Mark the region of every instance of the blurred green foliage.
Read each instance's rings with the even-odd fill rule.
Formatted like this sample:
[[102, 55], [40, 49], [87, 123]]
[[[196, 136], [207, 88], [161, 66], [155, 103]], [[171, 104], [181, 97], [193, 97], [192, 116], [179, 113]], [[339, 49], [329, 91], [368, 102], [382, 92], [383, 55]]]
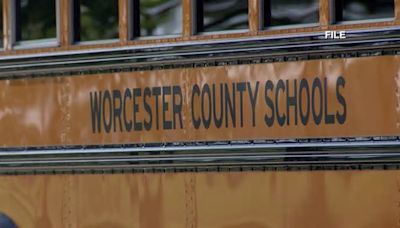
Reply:
[[55, 0], [19, 0], [20, 6], [20, 26], [18, 27], [20, 31], [17, 31], [17, 40], [29, 40], [51, 38], [55, 38], [57, 29], [56, 28], [56, 5]]
[[113, 39], [118, 38], [118, 0], [80, 0], [80, 41], [87, 41], [109, 39]]

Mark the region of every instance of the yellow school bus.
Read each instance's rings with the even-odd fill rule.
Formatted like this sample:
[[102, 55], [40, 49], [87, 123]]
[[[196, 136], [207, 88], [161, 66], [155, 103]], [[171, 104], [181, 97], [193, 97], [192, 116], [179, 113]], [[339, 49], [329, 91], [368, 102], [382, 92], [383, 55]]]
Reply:
[[1, 0], [0, 99], [0, 227], [397, 227], [400, 223], [400, 175], [399, 171], [400, 121], [400, 13], [399, 1], [389, 0], [366, 1], [354, 0], [96, 0]]

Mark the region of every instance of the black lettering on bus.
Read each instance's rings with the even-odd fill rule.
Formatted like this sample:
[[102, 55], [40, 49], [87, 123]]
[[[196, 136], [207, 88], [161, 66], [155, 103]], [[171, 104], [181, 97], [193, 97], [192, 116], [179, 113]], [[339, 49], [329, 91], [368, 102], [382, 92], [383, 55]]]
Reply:
[[[210, 88], [208, 84], [205, 84], [203, 87], [201, 95], [201, 110], [203, 126], [207, 129], [210, 127], [211, 121], [212, 110], [211, 99], [211, 93]], [[206, 100], [205, 96], [207, 95], [208, 109], [208, 115], [205, 114], [205, 106]]]
[[279, 100], [280, 96], [279, 95], [281, 90], [283, 94], [284, 92], [285, 94], [285, 82], [284, 84], [283, 80], [279, 80], [276, 87], [275, 101], [276, 109], [276, 114], [277, 120], [280, 126], [283, 126], [285, 124], [286, 120], [286, 115], [284, 114], [280, 115], [279, 108]]
[[[178, 116], [180, 127], [181, 130], [183, 127], [182, 111], [183, 101], [182, 91], [180, 86], [173, 86], [173, 102], [172, 100], [173, 106], [173, 128], [176, 129], [176, 116]], [[179, 97], [179, 101], [178, 103], [176, 99], [178, 97]]]
[[224, 89], [225, 95], [225, 126], [228, 127], [229, 125], [228, 117], [228, 113], [230, 113], [230, 115], [233, 127], [235, 128], [236, 126], [236, 99], [235, 83], [232, 83], [232, 91], [231, 96], [229, 92], [229, 88], [228, 84], [225, 83], [224, 85], [225, 91]]
[[[318, 125], [321, 123], [323, 112], [323, 94], [321, 81], [318, 77], [314, 79], [312, 86], [312, 109], [313, 118], [316, 125]], [[315, 102], [316, 96], [316, 92], [317, 88], [319, 91], [319, 101], [320, 99], [319, 110], [317, 114], [316, 105], [316, 100]]]
[[341, 104], [343, 112], [341, 113], [338, 112], [340, 111], [337, 111], [336, 116], [337, 120], [340, 124], [344, 124], [346, 120], [347, 114], [347, 108], [346, 101], [344, 97], [340, 92], [340, 88], [344, 88], [345, 86], [345, 81], [344, 77], [340, 76], [341, 77], [338, 77], [336, 85], [336, 96], [339, 103]]
[[132, 130], [132, 120], [127, 121], [126, 110], [127, 110], [126, 105], [128, 99], [132, 99], [132, 94], [130, 89], [126, 89], [124, 94], [124, 98], [123, 102], [122, 109], [124, 120], [125, 129], [128, 133], [129, 132]]
[[252, 116], [252, 126], [255, 127], [256, 123], [256, 109], [255, 111], [258, 94], [259, 86], [259, 81], [256, 81], [254, 94], [251, 87], [251, 83], [249, 82], [247, 82], [248, 92], [251, 106]]
[[132, 94], [130, 90], [130, 89], [127, 88], [124, 93], [123, 104], [123, 116], [125, 128], [126, 131], [129, 132], [132, 130], [132, 120], [127, 120], [126, 110], [128, 109], [127, 106], [127, 100], [132, 98]]
[[268, 127], [269, 127], [273, 126], [275, 118], [275, 112], [273, 100], [268, 96], [268, 92], [270, 89], [272, 93], [274, 89], [274, 85], [271, 80], [268, 80], [265, 85], [265, 102], [267, 106], [271, 109], [271, 116], [268, 116], [268, 114], [265, 114], [264, 119], [264, 120]]
[[144, 104], [144, 108], [148, 115], [149, 119], [150, 120], [146, 120], [146, 118], [144, 118], [144, 129], [148, 131], [151, 130], [152, 126], [152, 111], [151, 107], [148, 102], [147, 99], [147, 98], [151, 98], [151, 89], [148, 87], [147, 86], [144, 90], [144, 99], [143, 97]]
[[140, 88], [136, 88], [134, 89], [133, 90], [133, 116], [134, 130], [137, 131], [141, 131], [142, 129], [142, 123], [137, 121], [137, 114], [139, 111], [139, 106], [136, 101], [138, 97], [141, 97], [141, 90]]
[[[113, 117], [114, 132], [116, 132], [116, 119], [118, 119], [119, 126], [120, 128], [120, 132], [123, 132], [121, 116], [122, 112], [122, 101], [121, 92], [118, 90], [113, 90], [113, 110], [114, 112]], [[118, 106], [117, 108], [117, 104], [118, 102]]]
[[[112, 106], [111, 95], [109, 91], [107, 90], [105, 90], [103, 100], [103, 121], [106, 134], [107, 133], [109, 133], [111, 129], [112, 121]], [[108, 103], [108, 110], [109, 118], [106, 118], [106, 106]]]
[[159, 97], [161, 94], [161, 88], [159, 87], [153, 87], [152, 90], [152, 94], [155, 98], [155, 111], [156, 121], [155, 119], [156, 123], [156, 129], [159, 130]]
[[97, 92], [90, 92], [90, 104], [91, 112], [92, 128], [92, 132], [95, 133], [97, 133], [95, 132], [101, 133], [101, 114], [102, 110], [101, 103], [102, 97], [102, 93], [100, 90], [99, 95], [99, 97]]
[[293, 81], [294, 85], [293, 86], [293, 96], [290, 96], [290, 91], [289, 80], [286, 80], [286, 100], [287, 108], [286, 112], [287, 118], [287, 125], [291, 124], [290, 123], [290, 106], [293, 106], [294, 113], [295, 119], [295, 125], [299, 124], [298, 123], [298, 108], [297, 99], [298, 101], [297, 95], [298, 97], [297, 88], [297, 81], [295, 78]]
[[[308, 83], [306, 79], [302, 79], [300, 82], [299, 91], [299, 108], [301, 121], [303, 125], [307, 125], [308, 121], [309, 121], [310, 111], [310, 91]], [[306, 99], [306, 109], [304, 112], [303, 108], [304, 104], [303, 97], [303, 90], [305, 91]]]
[[200, 117], [196, 118], [195, 115], [194, 106], [195, 102], [194, 101], [195, 96], [200, 97], [200, 89], [198, 85], [196, 84], [195, 84], [192, 89], [191, 104], [191, 109], [192, 121], [195, 129], [199, 129], [201, 122], [201, 121]]
[[216, 128], [220, 128], [222, 126], [223, 120], [224, 111], [223, 110], [223, 102], [224, 104], [223, 95], [223, 85], [221, 82], [220, 87], [220, 103], [219, 108], [220, 106], [220, 113], [218, 118], [217, 113], [216, 102], [217, 104], [216, 97], [216, 87], [214, 83], [212, 86], [212, 91], [213, 109], [212, 107], [213, 113], [213, 117]]
[[162, 90], [162, 99], [163, 121], [163, 129], [169, 130], [172, 129], [172, 122], [171, 120], [167, 120], [166, 115], [167, 111], [169, 110], [168, 105], [169, 107], [169, 103], [168, 103], [166, 98], [167, 94], [169, 97], [171, 94], [171, 87], [167, 86], [169, 87], [163, 87]]
[[236, 86], [239, 93], [239, 102], [240, 108], [239, 106], [240, 114], [240, 126], [243, 127], [244, 125], [243, 107], [243, 94], [245, 90], [246, 92], [246, 82], [238, 82]]
[[333, 114], [329, 114], [328, 106], [329, 108], [328, 99], [328, 90], [327, 79], [325, 76], [324, 81], [324, 110], [325, 116], [324, 114], [325, 124], [334, 124], [335, 122], [335, 115]]

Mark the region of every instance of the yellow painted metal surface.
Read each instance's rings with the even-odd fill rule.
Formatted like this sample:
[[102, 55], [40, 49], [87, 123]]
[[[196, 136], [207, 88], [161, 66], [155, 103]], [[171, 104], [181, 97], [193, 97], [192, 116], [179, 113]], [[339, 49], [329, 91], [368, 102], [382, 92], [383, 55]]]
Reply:
[[0, 130], [0, 147], [6, 147], [121, 144], [200, 141], [329, 137], [391, 136], [400, 134], [399, 83], [400, 59], [397, 55], [360, 58], [319, 60], [263, 64], [228, 66], [88, 75], [5, 80], [0, 80]]
[[21, 227], [157, 227], [213, 227], [217, 228], [235, 227], [381, 227], [398, 227], [400, 216], [400, 171], [304, 171], [296, 172], [190, 173], [83, 175], [0, 176], [0, 211], [6, 213]]

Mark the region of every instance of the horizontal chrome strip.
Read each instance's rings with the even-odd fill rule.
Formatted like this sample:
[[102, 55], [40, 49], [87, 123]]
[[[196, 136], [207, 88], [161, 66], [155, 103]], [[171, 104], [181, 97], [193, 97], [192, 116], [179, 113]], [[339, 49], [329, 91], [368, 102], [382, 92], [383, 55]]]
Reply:
[[372, 165], [373, 167], [379, 165], [383, 166], [388, 165], [400, 165], [400, 152], [371, 152], [355, 153], [347, 152], [343, 153], [303, 154], [280, 154], [270, 155], [267, 153], [247, 154], [244, 152], [236, 155], [230, 154], [226, 155], [216, 154], [208, 154], [193, 156], [174, 156], [174, 155], [159, 157], [133, 156], [119, 157], [103, 157], [97, 158], [96, 156], [84, 157], [61, 158], [49, 160], [43, 159], [37, 159], [30, 161], [26, 159], [22, 161], [10, 159], [0, 161], [0, 174], [22, 171], [27, 171], [36, 172], [54, 170], [67, 169], [71, 171], [81, 170], [91, 171], [95, 170], [130, 169], [174, 169], [182, 167], [189, 169], [196, 169], [202, 167], [216, 168], [231, 167], [263, 167], [267, 169], [278, 165], [287, 167], [293, 169], [305, 166], [317, 166], [321, 169], [335, 165], [339, 166], [344, 165]]
[[[55, 52], [29, 54], [5, 56], [0, 57], [0, 60], [24, 60], [28, 58], [35, 58], [67, 56], [94, 54], [101, 54], [117, 52], [122, 52], [152, 49], [173, 49], [181, 47], [199, 46], [220, 45], [229, 45], [237, 43], [254, 42], [259, 42], [274, 43], [279, 40], [279, 41], [306, 38], [317, 38], [322, 39], [326, 33], [322, 32], [306, 32], [308, 33], [278, 34], [272, 36], [235, 38], [223, 39], [197, 40], [193, 41], [185, 41], [177, 43], [163, 43], [140, 45], [133, 45], [120, 47], [106, 48], [98, 48], [94, 49], [92, 48], [81, 50], [71, 50]], [[387, 33], [394, 34], [400, 31], [400, 26], [393, 26], [391, 27], [366, 29], [346, 30], [347, 37], [364, 37], [378, 34]], [[330, 42], [332, 40], [325, 40], [326, 42]]]
[[74, 172], [78, 170], [84, 171], [126, 169], [152, 170], [159, 169], [174, 169], [183, 168], [187, 170], [207, 167], [213, 169], [219, 169], [225, 167], [245, 167], [249, 168], [260, 167], [267, 169], [278, 166], [282, 166], [294, 169], [306, 166], [311, 167], [328, 168], [334, 166], [348, 165], [365, 166], [371, 165], [374, 167], [400, 164], [400, 143], [399, 139], [387, 140], [366, 140], [360, 139], [355, 141], [327, 142], [299, 142], [253, 143], [235, 143], [220, 145], [176, 146], [172, 145], [155, 147], [128, 147], [122, 144], [120, 148], [116, 146], [112, 148], [64, 149], [31, 148], [26, 150], [1, 150], [0, 155], [0, 174], [8, 173], [23, 172], [27, 171], [32, 172], [67, 170]]
[[[132, 61], [145, 58], [152, 59], [171, 59], [179, 57], [191, 56], [194, 54], [199, 55], [207, 55], [211, 54], [211, 51], [199, 51], [195, 53], [168, 53], [164, 54], [144, 55], [120, 56], [115, 56], [107, 58], [94, 58], [77, 60], [73, 60], [66, 62], [44, 62], [37, 61], [24, 64], [6, 64], [0, 65], [0, 70], [12, 69], [16, 67], [26, 68], [37, 67], [41, 67], [58, 66], [62, 63], [64, 68], [70, 65], [83, 64], [101, 64], [113, 61], [113, 62]], [[361, 41], [340, 41], [323, 44], [318, 43], [314, 44], [308, 44], [308, 48], [319, 47], [335, 45], [349, 45], [362, 44], [367, 45], [371, 43], [376, 43], [378, 40], [363, 40]], [[261, 52], [267, 49], [264, 47], [249, 47], [245, 48], [236, 48], [234, 52]], [[277, 50], [285, 48], [288, 49], [299, 47], [299, 44], [290, 44], [283, 46], [274, 46], [268, 47], [268, 51]], [[213, 55], [221, 55], [233, 52], [230, 48], [224, 49], [212, 50]], [[399, 41], [399, 38], [389, 38], [384, 40], [386, 42], [395, 42]]]
[[333, 163], [361, 161], [379, 161], [384, 159], [391, 160], [400, 161], [400, 151], [389, 153], [385, 152], [379, 153], [340, 153], [318, 154], [276, 154], [269, 155], [268, 153], [262, 154], [248, 154], [244, 151], [239, 155], [233, 155], [209, 154], [193, 156], [194, 155], [176, 156], [156, 156], [150, 157], [144, 156], [134, 157], [136, 156], [122, 158], [118, 157], [113, 157], [107, 158], [103, 157], [97, 158], [96, 156], [84, 158], [48, 159], [19, 160], [17, 159], [4, 160], [0, 161], [0, 167], [5, 165], [14, 166], [33, 165], [31, 166], [50, 165], [48, 164], [54, 165], [67, 164], [67, 165], [83, 163], [116, 163], [116, 164], [129, 162], [130, 163], [144, 163], [163, 164], [167, 162], [182, 163], [201, 163], [220, 162], [224, 163], [229, 162], [249, 162], [278, 163], [293, 163], [316, 162], [329, 162]]
[[210, 62], [244, 60], [279, 57], [287, 58], [294, 56], [323, 55], [337, 53], [343, 53], [361, 51], [380, 51], [384, 50], [393, 52], [400, 51], [400, 29], [396, 27], [387, 29], [371, 30], [349, 32], [346, 40], [325, 40], [322, 32], [278, 37], [246, 38], [235, 40], [206, 41], [143, 47], [129, 47], [91, 51], [82, 51], [55, 53], [45, 53], [27, 56], [0, 57], [0, 77], [16, 77], [23, 76], [69, 74], [76, 74], [89, 71], [121, 70], [123, 68], [142, 67], [146, 69], [155, 66], [171, 68], [184, 64], [194, 64]]
[[0, 158], [5, 156], [28, 155], [46, 155], [79, 154], [115, 153], [130, 153], [153, 152], [207, 151], [223, 151], [246, 150], [288, 150], [293, 149], [298, 150], [302, 149], [315, 148], [320, 150], [325, 149], [338, 149], [342, 148], [345, 149], [360, 148], [391, 147], [400, 148], [400, 140], [398, 139], [379, 140], [367, 138], [351, 139], [343, 138], [334, 138], [330, 139], [324, 139], [316, 140], [311, 139], [297, 140], [292, 139], [271, 141], [267, 143], [254, 141], [234, 142], [197, 142], [184, 144], [172, 143], [161, 145], [138, 144], [134, 145], [112, 145], [96, 146], [94, 149], [89, 146], [74, 146], [74, 148], [68, 148], [62, 147], [54, 149], [44, 147], [42, 148], [0, 148]]

